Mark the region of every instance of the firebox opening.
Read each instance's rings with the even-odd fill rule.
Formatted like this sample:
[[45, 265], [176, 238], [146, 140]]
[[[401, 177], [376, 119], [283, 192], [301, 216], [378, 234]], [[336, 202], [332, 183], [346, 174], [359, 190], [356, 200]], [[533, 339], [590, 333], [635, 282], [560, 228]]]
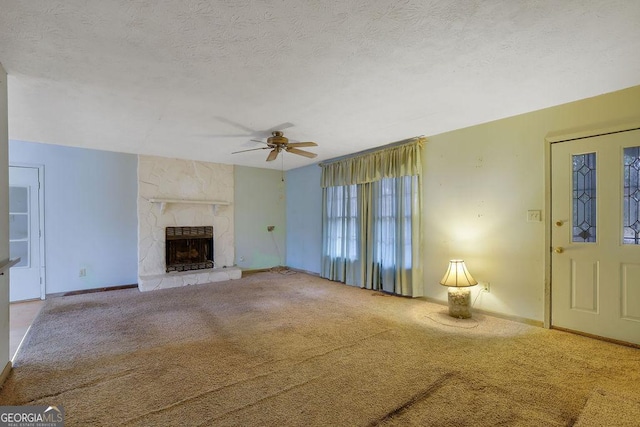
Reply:
[[191, 227], [188, 226], [184, 227], [166, 227], [165, 232], [166, 258], [166, 272], [195, 270], [213, 268], [214, 265], [213, 260], [214, 245], [213, 236], [213, 227], [209, 226]]

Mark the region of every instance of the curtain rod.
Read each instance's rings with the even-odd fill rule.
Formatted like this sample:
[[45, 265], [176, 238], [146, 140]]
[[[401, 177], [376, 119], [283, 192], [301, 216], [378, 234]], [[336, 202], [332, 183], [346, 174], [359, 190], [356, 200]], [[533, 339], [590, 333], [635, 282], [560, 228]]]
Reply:
[[394, 142], [381, 146], [368, 149], [354, 153], [341, 156], [337, 157], [318, 163], [319, 168], [329, 164], [348, 159], [375, 152], [394, 147], [399, 146], [413, 142], [422, 138], [424, 138], [424, 135], [417, 136]]

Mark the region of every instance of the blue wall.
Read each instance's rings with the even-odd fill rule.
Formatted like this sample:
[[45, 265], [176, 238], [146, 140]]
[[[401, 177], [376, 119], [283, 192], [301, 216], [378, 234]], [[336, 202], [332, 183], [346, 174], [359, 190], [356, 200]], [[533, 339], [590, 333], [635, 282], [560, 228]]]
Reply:
[[[137, 283], [137, 155], [19, 141], [9, 141], [9, 161], [13, 164], [44, 165], [46, 288], [48, 294]], [[251, 241], [243, 246], [241, 237], [238, 243], [246, 262], [245, 268], [261, 268], [279, 264], [277, 250], [285, 252], [284, 265], [315, 273], [320, 273], [321, 251], [321, 207], [320, 168], [315, 164], [286, 172], [285, 182], [286, 192], [283, 198], [279, 172], [241, 167], [237, 174], [242, 188], [243, 177], [253, 177], [258, 172], [269, 176], [269, 212], [274, 211], [270, 219], [264, 218], [265, 204], [256, 198], [255, 190], [247, 206], [235, 206], [241, 218], [250, 212], [250, 222], [257, 227]], [[263, 252], [271, 257], [267, 260], [255, 259], [258, 240], [267, 249]], [[266, 232], [266, 225], [276, 225], [275, 234]], [[78, 277], [81, 268], [87, 269], [87, 277]], [[236, 230], [237, 237], [253, 234]], [[254, 224], [258, 215], [264, 223]], [[286, 214], [286, 227], [282, 222]], [[243, 215], [241, 207], [248, 210]]]
[[286, 222], [287, 226], [286, 239], [286, 266], [316, 273], [320, 273], [322, 242], [322, 193], [320, 185], [321, 169], [317, 164], [291, 170], [286, 173]]
[[[20, 164], [44, 165], [45, 232], [46, 294], [137, 283], [137, 155], [18, 141], [9, 141], [9, 164]], [[79, 271], [86, 268], [86, 277], [79, 277]]]

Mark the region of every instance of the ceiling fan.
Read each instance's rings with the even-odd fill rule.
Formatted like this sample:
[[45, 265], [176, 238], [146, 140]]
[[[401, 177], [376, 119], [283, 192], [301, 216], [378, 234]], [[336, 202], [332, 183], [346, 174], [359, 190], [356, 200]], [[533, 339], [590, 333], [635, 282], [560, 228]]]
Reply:
[[284, 150], [286, 152], [303, 156], [310, 158], [315, 158], [318, 154], [299, 149], [299, 147], [308, 147], [317, 146], [316, 142], [289, 142], [288, 138], [285, 138], [282, 131], [273, 131], [272, 136], [268, 138], [266, 142], [259, 140], [251, 140], [268, 145], [266, 147], [262, 147], [238, 151], [231, 153], [233, 154], [250, 151], [269, 149], [271, 150], [265, 161], [271, 161], [275, 160], [280, 152]]

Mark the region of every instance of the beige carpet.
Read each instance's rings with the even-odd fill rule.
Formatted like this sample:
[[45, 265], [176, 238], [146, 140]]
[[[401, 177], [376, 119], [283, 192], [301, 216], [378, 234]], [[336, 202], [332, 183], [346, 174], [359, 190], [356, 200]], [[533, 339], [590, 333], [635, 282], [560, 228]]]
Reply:
[[590, 406], [607, 405], [593, 397], [598, 390], [612, 390], [630, 406], [614, 415], [622, 422], [635, 414], [633, 403], [640, 400], [640, 350], [481, 315], [469, 320], [449, 319], [444, 306], [359, 289], [302, 274], [259, 273], [236, 281], [141, 293], [134, 289], [48, 299], [15, 361], [15, 368], [0, 393], [0, 405], [63, 405], [68, 426], [118, 425], [137, 426], [280, 426], [284, 425], [335, 426], [490, 426], [494, 425], [569, 426], [579, 421], [588, 427]]
[[[629, 396], [621, 395], [614, 391], [606, 390], [596, 390], [591, 395], [580, 415], [575, 427], [636, 427], [640, 425], [640, 399], [629, 398]], [[619, 416], [624, 413], [624, 417]]]

